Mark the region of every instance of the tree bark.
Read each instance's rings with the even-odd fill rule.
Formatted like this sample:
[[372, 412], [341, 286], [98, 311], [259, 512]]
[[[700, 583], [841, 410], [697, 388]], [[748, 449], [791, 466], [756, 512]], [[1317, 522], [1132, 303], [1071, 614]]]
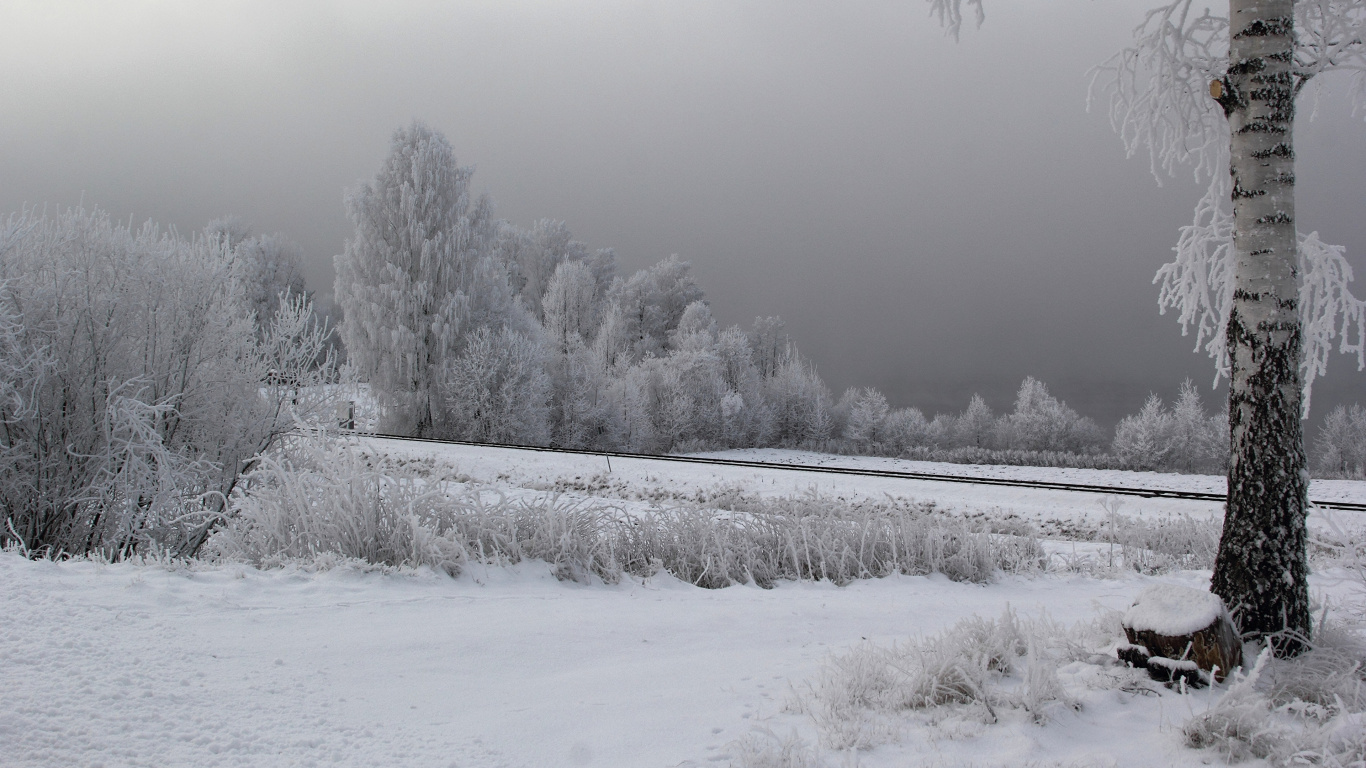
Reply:
[[1231, 166], [1236, 266], [1234, 300], [1227, 331], [1231, 370], [1229, 409], [1231, 451], [1226, 515], [1211, 587], [1233, 611], [1245, 638], [1269, 641], [1278, 654], [1292, 655], [1302, 650], [1310, 632], [1306, 548], [1307, 476], [1301, 417], [1299, 289], [1294, 202], [1294, 158], [1292, 134], [1295, 95], [1293, 0], [1230, 0], [1230, 66], [1219, 97], [1231, 127]]

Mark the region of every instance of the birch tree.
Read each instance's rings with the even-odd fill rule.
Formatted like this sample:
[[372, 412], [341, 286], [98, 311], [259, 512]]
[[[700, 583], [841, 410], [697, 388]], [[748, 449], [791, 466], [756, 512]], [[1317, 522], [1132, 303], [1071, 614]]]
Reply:
[[[1241, 630], [1251, 639], [1267, 639], [1278, 653], [1297, 654], [1309, 637], [1306, 541], [1307, 474], [1302, 425], [1314, 379], [1323, 373], [1334, 341], [1366, 368], [1366, 305], [1347, 288], [1353, 277], [1342, 248], [1296, 230], [1293, 124], [1297, 98], [1312, 79], [1336, 69], [1354, 75], [1353, 100], [1359, 109], [1366, 84], [1366, 1], [1350, 0], [1230, 0], [1228, 17], [1197, 11], [1193, 0], [1177, 0], [1149, 11], [1132, 45], [1093, 71], [1093, 84], [1109, 95], [1108, 111], [1130, 154], [1147, 152], [1155, 175], [1189, 165], [1208, 188], [1178, 240], [1175, 260], [1159, 270], [1160, 306], [1177, 310], [1183, 331], [1196, 328], [1196, 345], [1215, 358], [1217, 375], [1230, 377], [1228, 496], [1224, 528], [1211, 589], [1235, 610]], [[963, 0], [930, 0], [932, 10], [954, 35], [961, 24]]]

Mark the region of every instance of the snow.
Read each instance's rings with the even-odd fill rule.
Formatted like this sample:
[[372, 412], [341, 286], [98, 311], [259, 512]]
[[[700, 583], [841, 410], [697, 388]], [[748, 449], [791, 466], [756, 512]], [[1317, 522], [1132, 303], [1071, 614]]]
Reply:
[[[431, 571], [385, 571], [351, 566], [261, 571], [235, 564], [193, 565], [30, 561], [10, 552], [0, 553], [0, 759], [4, 766], [423, 766], [473, 768], [536, 766], [726, 766], [737, 762], [744, 739], [817, 738], [810, 716], [791, 711], [789, 703], [817, 677], [828, 658], [866, 642], [886, 645], [940, 632], [970, 616], [1047, 616], [1063, 626], [1121, 613], [1152, 584], [1206, 590], [1209, 572], [1191, 571], [1152, 578], [1121, 571], [1094, 576], [1063, 572], [975, 585], [932, 577], [895, 577], [838, 587], [825, 583], [784, 583], [769, 591], [747, 586], [704, 591], [664, 575], [607, 585], [558, 582], [545, 562], [525, 562], [513, 567], [471, 566], [455, 580]], [[1180, 723], [1209, 706], [1215, 692], [1183, 693], [1156, 686], [1123, 690], [1104, 683], [1105, 667], [1075, 662], [1058, 669], [1059, 681], [1081, 709], [1055, 705], [1042, 725], [1016, 711], [989, 725], [949, 713], [906, 720], [896, 741], [853, 755], [827, 755], [831, 765], [890, 766], [1015, 765], [1198, 766], [1211, 755], [1181, 746]], [[455, 471], [467, 480], [486, 480], [509, 494], [554, 492], [605, 497], [625, 505], [670, 503], [735, 488], [771, 496], [805, 491], [872, 498], [887, 493], [937, 500], [943, 507], [1084, 521], [1106, 513], [1093, 495], [619, 460], [570, 456], [385, 441], [384, 451], [438, 474]], [[1131, 499], [1122, 514], [1216, 514], [1211, 504]], [[1314, 574], [1310, 585], [1335, 606], [1359, 600], [1353, 581]]]
[[1178, 637], [1194, 633], [1210, 626], [1224, 613], [1224, 607], [1219, 597], [1207, 591], [1170, 583], [1158, 583], [1145, 588], [1125, 615], [1124, 625], [1136, 631], [1151, 631], [1167, 637]]

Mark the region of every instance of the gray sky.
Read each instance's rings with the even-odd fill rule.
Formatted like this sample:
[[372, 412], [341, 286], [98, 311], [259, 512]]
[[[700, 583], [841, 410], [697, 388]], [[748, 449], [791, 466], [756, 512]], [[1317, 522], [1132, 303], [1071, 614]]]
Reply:
[[[1212, 361], [1195, 353], [1172, 316], [1158, 316], [1153, 279], [1201, 192], [1186, 176], [1156, 185], [1145, 158], [1127, 159], [1103, 114], [1085, 112], [1086, 70], [1125, 44], [1150, 0], [989, 2], [987, 24], [954, 43], [929, 19], [922, 0], [788, 0], [385, 2], [131, 2], [0, 0], [0, 211], [94, 203], [122, 218], [151, 219], [188, 231], [229, 212], [296, 240], [306, 249], [309, 287], [330, 294], [333, 258], [350, 232], [341, 203], [343, 189], [375, 174], [393, 129], [417, 117], [444, 132], [503, 217], [525, 225], [540, 217], [562, 219], [590, 247], [616, 247], [623, 271], [675, 254], [691, 262], [720, 322], [749, 325], [756, 315], [777, 314], [831, 386], [877, 385], [895, 404], [958, 412], [978, 390], [998, 412], [1008, 408], [1021, 378], [1033, 374], [1076, 408], [1107, 425], [1139, 407], [1149, 390], [1170, 399], [1183, 377], [1194, 377], [1211, 403]], [[1299, 222], [1347, 248], [1366, 295], [1365, 123], [1330, 93], [1315, 119], [1297, 127]], [[1317, 417], [1337, 402], [1366, 402], [1366, 375], [1339, 355], [1314, 391]]]

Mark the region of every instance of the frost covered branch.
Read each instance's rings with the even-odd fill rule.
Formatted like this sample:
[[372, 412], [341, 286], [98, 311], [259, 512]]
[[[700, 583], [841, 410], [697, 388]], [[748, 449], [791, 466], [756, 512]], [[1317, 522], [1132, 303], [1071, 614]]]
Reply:
[[[1160, 268], [1153, 282], [1160, 284], [1159, 306], [1164, 314], [1167, 309], [1176, 310], [1185, 335], [1193, 328], [1196, 335], [1195, 351], [1205, 350], [1216, 362], [1215, 384], [1230, 371], [1224, 331], [1233, 303], [1233, 216], [1227, 209], [1229, 194], [1227, 178], [1221, 175], [1214, 178], [1196, 207], [1193, 223], [1182, 228], [1173, 261]], [[1304, 414], [1308, 413], [1313, 384], [1325, 371], [1334, 340], [1338, 340], [1338, 352], [1356, 355], [1359, 370], [1366, 369], [1366, 301], [1359, 299], [1348, 289], [1355, 276], [1345, 256], [1345, 247], [1324, 243], [1316, 232], [1299, 234], [1298, 268], [1300, 276], [1299, 307], [1303, 338], [1303, 354], [1300, 371], [1304, 392]]]
[[1098, 90], [1108, 94], [1107, 114], [1115, 131], [1121, 136], [1130, 157], [1144, 149], [1149, 154], [1151, 170], [1161, 183], [1162, 174], [1174, 175], [1178, 166], [1193, 164], [1197, 180], [1213, 176], [1227, 168], [1228, 127], [1217, 104], [1208, 95], [1209, 81], [1222, 77], [1227, 67], [1228, 19], [1211, 15], [1207, 10], [1197, 15], [1193, 12], [1193, 0], [1182, 0], [1149, 11], [1143, 23], [1135, 29], [1135, 42], [1092, 70], [1088, 107]]
[[[937, 18], [939, 22], [951, 36], [957, 39], [959, 35], [963, 19], [963, 0], [929, 0], [931, 8], [931, 15]], [[967, 4], [975, 11], [976, 23], [980, 26], [985, 19], [984, 7], [981, 0], [967, 0]]]

